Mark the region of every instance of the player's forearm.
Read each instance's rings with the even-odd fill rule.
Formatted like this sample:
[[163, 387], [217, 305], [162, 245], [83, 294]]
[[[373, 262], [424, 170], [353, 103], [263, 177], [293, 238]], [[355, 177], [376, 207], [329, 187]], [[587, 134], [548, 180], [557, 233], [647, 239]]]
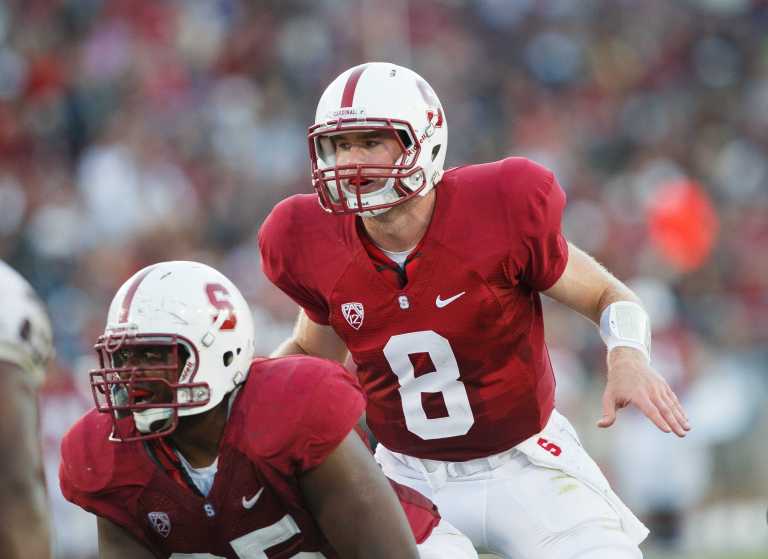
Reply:
[[345, 344], [331, 326], [319, 324], [310, 319], [302, 308], [298, 315], [292, 336], [284, 342], [272, 353], [270, 357], [278, 357], [292, 355], [309, 355], [333, 360], [344, 364], [349, 353]]
[[399, 559], [418, 558], [418, 550], [407, 519], [398, 499], [390, 484], [374, 460], [369, 449], [353, 430], [321, 465], [304, 474], [300, 479], [303, 494], [318, 524], [331, 544], [343, 559], [389, 559], [395, 557]]
[[136, 540], [124, 529], [101, 517], [97, 517], [97, 522], [99, 549], [99, 559], [154, 559], [155, 556], [149, 550]]
[[347, 358], [348, 352], [345, 346], [340, 347], [334, 344], [321, 344], [311, 347], [300, 342], [293, 338], [290, 338], [282, 343], [277, 349], [270, 354], [270, 357], [280, 357], [294, 355], [309, 355], [329, 359], [344, 364]]
[[0, 500], [0, 546], [0, 555], [5, 559], [50, 559], [51, 555], [50, 537], [45, 492], [41, 487], [34, 484], [21, 491], [16, 491], [14, 496], [4, 495]]
[[375, 511], [368, 510], [359, 512], [356, 516], [356, 523], [349, 529], [355, 538], [349, 547], [355, 551], [341, 556], [357, 559], [388, 559], [395, 557], [406, 559], [419, 559], [418, 550], [408, 525], [395, 522], [393, 518], [388, 518]]
[[284, 356], [308, 354], [293, 338], [289, 338], [279, 345], [270, 355], [270, 357], [282, 357]]
[[543, 293], [574, 310], [598, 324], [602, 313], [607, 306], [618, 301], [631, 301], [636, 303], [640, 302], [636, 295], [623, 283], [614, 276], [592, 257], [574, 245], [569, 243], [569, 260], [563, 273], [554, 285]]
[[599, 324], [601, 314], [610, 304], [621, 301], [628, 301], [639, 304], [642, 304], [640, 300], [631, 289], [611, 275], [611, 281], [606, 283], [605, 287], [595, 307], [594, 314], [590, 317], [594, 321]]
[[347, 559], [388, 559], [395, 557], [402, 559], [419, 559], [418, 550], [410, 528], [401, 507], [388, 483], [383, 482], [358, 487], [357, 500], [353, 503], [349, 501], [343, 509], [343, 521], [338, 514], [321, 516], [318, 520], [324, 532], [339, 553], [340, 557]]
[[0, 558], [50, 558], [50, 543], [47, 501], [38, 431], [38, 421], [36, 395], [33, 385], [29, 383], [24, 371], [6, 363], [0, 363], [0, 406], [6, 413], [0, 423], [0, 494]]

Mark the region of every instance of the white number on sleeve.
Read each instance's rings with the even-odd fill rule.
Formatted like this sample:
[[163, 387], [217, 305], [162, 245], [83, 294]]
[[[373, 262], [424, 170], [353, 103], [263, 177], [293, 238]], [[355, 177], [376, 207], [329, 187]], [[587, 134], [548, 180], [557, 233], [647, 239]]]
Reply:
[[[448, 340], [431, 330], [394, 335], [383, 348], [384, 355], [393, 371], [399, 379], [401, 397], [406, 425], [409, 430], [424, 440], [428, 440], [465, 435], [474, 423], [474, 419], [464, 383], [460, 379], [460, 373], [454, 353]], [[442, 393], [448, 414], [445, 418], [428, 418], [422, 404], [421, 393]], [[433, 372], [425, 373], [416, 378], [413, 364], [409, 356], [417, 353], [428, 353], [435, 368]]]

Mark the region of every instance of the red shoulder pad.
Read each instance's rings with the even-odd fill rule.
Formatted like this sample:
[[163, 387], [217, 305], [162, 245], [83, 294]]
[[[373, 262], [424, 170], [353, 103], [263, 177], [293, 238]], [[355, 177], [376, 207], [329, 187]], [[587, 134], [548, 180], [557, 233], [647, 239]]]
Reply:
[[365, 409], [365, 398], [355, 378], [339, 364], [328, 360], [305, 356], [292, 356], [253, 362], [247, 381], [232, 411], [227, 439], [251, 458], [265, 459], [285, 473], [291, 475], [307, 470], [321, 463], [341, 442], [354, 427]]
[[[320, 324], [328, 324], [329, 309], [321, 294], [322, 273], [317, 273], [324, 268], [318, 266], [316, 260], [321, 253], [326, 259], [329, 249], [341, 250], [341, 241], [335, 238], [340, 223], [338, 217], [326, 214], [319, 206], [316, 195], [294, 195], [282, 201], [275, 206], [259, 229], [258, 238], [263, 272], [273, 283], [303, 308], [313, 321]], [[295, 234], [297, 228], [302, 230], [301, 236]]]
[[59, 473], [62, 491], [66, 497], [73, 492], [89, 494], [118, 486], [142, 484], [148, 480], [152, 472], [147, 469], [147, 460], [140, 460], [145, 454], [140, 443], [123, 443], [110, 441], [109, 437], [113, 426], [110, 416], [92, 409], [76, 422], [64, 436], [61, 446], [61, 463]]
[[562, 233], [562, 218], [566, 200], [566, 195], [552, 172], [548, 169], [532, 161], [522, 158], [508, 158], [503, 161], [500, 168], [499, 181], [500, 187], [507, 191], [505, 196], [508, 221], [512, 228], [508, 237], [513, 238], [518, 236], [521, 241], [516, 252], [513, 248], [510, 260], [510, 269], [519, 269], [525, 281], [537, 291], [543, 291], [551, 287], [560, 276], [565, 268], [568, 257], [567, 242]]

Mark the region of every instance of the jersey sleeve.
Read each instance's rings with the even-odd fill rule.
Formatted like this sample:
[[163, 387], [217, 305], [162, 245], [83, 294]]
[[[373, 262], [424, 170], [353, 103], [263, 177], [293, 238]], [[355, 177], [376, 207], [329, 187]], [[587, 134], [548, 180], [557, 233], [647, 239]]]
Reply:
[[296, 216], [295, 206], [298, 198], [293, 197], [282, 201], [275, 207], [260, 228], [258, 235], [262, 268], [266, 277], [302, 308], [314, 323], [329, 325], [329, 310], [327, 304], [321, 296], [306, 284], [311, 275], [308, 271], [313, 267], [307, 262], [307, 252], [312, 248], [299, 243], [300, 236], [294, 232], [302, 226]]
[[437, 508], [429, 499], [418, 492], [391, 479], [389, 479], [390, 484], [395, 492], [403, 509], [417, 543], [421, 544], [430, 536], [433, 530], [440, 522], [441, 516]]
[[285, 476], [296, 476], [319, 465], [342, 441], [356, 425], [365, 408], [365, 397], [356, 379], [339, 364], [328, 360], [306, 356], [289, 356], [255, 363], [252, 367], [246, 385], [230, 420], [238, 422], [239, 426], [229, 434], [234, 445], [240, 448], [253, 459], [266, 461]]
[[521, 173], [516, 169], [512, 180], [513, 173], [506, 164], [502, 166], [502, 182], [508, 183], [514, 180], [516, 186], [508, 189], [509, 195], [515, 198], [514, 203], [508, 204], [508, 217], [511, 227], [519, 233], [523, 251], [512, 251], [513, 267], [519, 270], [521, 280], [535, 291], [544, 291], [553, 285], [563, 273], [568, 259], [568, 244], [562, 232], [562, 218], [566, 200], [565, 193], [552, 172], [540, 165], [528, 160]]
[[365, 409], [365, 398], [359, 385], [354, 377], [339, 365], [324, 361], [325, 369], [322, 381], [318, 383], [304, 411], [301, 422], [301, 428], [294, 451], [294, 457], [300, 471], [307, 471], [321, 464], [356, 426]]
[[150, 543], [146, 540], [142, 527], [138, 525], [135, 516], [132, 512], [136, 509], [136, 499], [139, 492], [132, 485], [111, 486], [114, 468], [127, 464], [109, 447], [95, 449], [93, 443], [102, 436], [107, 437], [108, 431], [103, 430], [107, 423], [98, 420], [109, 418], [94, 416], [92, 411], [75, 424], [62, 440], [59, 479], [61, 492], [67, 500], [93, 514], [106, 519], [126, 530], [143, 544], [149, 547]]

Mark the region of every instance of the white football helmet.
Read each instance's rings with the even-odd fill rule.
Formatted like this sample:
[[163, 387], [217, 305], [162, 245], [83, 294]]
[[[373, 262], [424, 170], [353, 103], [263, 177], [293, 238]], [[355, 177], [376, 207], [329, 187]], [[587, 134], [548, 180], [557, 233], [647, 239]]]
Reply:
[[52, 332], [50, 321], [44, 306], [28, 282], [19, 274], [4, 262], [0, 260], [0, 310], [0, 360], [16, 364], [29, 375], [30, 380], [37, 386], [43, 381], [46, 365], [53, 355]]
[[[128, 441], [166, 436], [175, 430], [179, 417], [203, 413], [217, 406], [225, 396], [245, 381], [254, 353], [254, 325], [249, 306], [236, 286], [225, 276], [209, 266], [197, 262], [173, 261], [149, 266], [139, 271], [120, 287], [110, 306], [105, 331], [95, 346], [101, 367], [91, 372], [92, 393], [99, 411], [113, 414], [114, 424], [112, 440]], [[149, 348], [164, 348], [172, 357], [164, 363], [135, 366], [119, 358], [123, 350], [135, 351]], [[172, 401], [142, 402], [148, 386], [150, 392], [171, 389]], [[131, 414], [138, 434], [122, 419]]]
[[[337, 214], [358, 213], [365, 215], [377, 215], [417, 195], [425, 196], [442, 178], [447, 146], [447, 124], [441, 103], [431, 87], [421, 76], [409, 69], [389, 63], [373, 62], [347, 69], [326, 88], [319, 101], [314, 124], [308, 133], [313, 182], [321, 205], [326, 211]], [[333, 136], [342, 133], [368, 131], [389, 129], [400, 142], [403, 154], [391, 165], [337, 165]], [[381, 187], [372, 192], [363, 192], [360, 185], [368, 181], [386, 179]]]

